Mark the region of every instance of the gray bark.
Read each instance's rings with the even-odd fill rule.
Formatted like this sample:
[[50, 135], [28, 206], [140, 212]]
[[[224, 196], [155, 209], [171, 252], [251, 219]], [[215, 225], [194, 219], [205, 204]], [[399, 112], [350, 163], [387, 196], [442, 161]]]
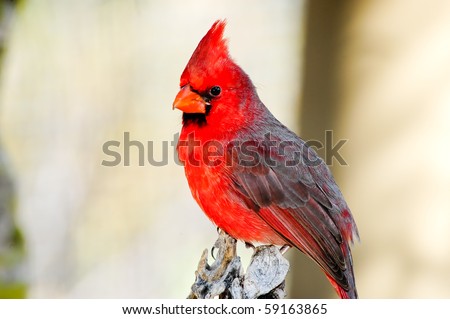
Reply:
[[221, 230], [213, 249], [218, 251], [215, 261], [210, 265], [208, 263], [208, 249], [204, 250], [199, 263], [194, 284], [193, 283], [188, 299], [209, 299], [217, 297], [223, 299], [281, 299], [286, 296], [285, 289], [285, 278], [289, 269], [289, 263], [283, 256], [278, 248], [274, 246], [265, 245], [254, 248], [254, 252], [246, 272], [244, 273], [240, 258], [236, 253], [236, 240]]

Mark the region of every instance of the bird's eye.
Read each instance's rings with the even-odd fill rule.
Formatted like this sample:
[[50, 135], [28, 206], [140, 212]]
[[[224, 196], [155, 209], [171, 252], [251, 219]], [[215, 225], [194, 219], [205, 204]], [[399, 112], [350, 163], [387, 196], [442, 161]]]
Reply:
[[218, 86], [213, 86], [210, 90], [210, 92], [209, 92], [212, 97], [216, 97], [220, 95], [221, 91], [221, 88]]

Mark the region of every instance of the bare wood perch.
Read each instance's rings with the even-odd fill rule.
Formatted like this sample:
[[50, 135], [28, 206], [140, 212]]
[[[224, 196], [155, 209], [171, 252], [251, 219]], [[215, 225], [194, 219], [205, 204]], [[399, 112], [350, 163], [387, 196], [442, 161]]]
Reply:
[[208, 263], [208, 249], [204, 250], [197, 269], [195, 281], [191, 288], [191, 292], [188, 297], [190, 299], [208, 299], [217, 297], [224, 299], [281, 299], [286, 296], [285, 289], [285, 278], [289, 269], [289, 263], [282, 255], [277, 247], [273, 246], [260, 246], [255, 249], [246, 273], [244, 274], [240, 258], [236, 254], [236, 240], [224, 232], [220, 231], [219, 236], [213, 248], [218, 249], [217, 257], [211, 266]]

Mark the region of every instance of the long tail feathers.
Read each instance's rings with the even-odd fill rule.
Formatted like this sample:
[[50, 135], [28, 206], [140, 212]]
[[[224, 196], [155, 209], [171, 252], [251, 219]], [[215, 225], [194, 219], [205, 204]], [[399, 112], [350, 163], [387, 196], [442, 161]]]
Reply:
[[341, 286], [330, 276], [326, 273], [327, 278], [335, 289], [337, 293], [341, 299], [357, 299], [358, 297], [356, 287], [354, 274], [353, 267], [353, 261], [348, 241], [341, 244], [341, 248], [343, 255], [345, 259], [346, 269], [344, 273], [348, 283], [345, 288]]
[[358, 297], [357, 291], [355, 286], [351, 286], [349, 290], [347, 291], [345, 290], [336, 283], [331, 277], [327, 275], [327, 277], [330, 282], [335, 289], [337, 293], [341, 299], [357, 299]]

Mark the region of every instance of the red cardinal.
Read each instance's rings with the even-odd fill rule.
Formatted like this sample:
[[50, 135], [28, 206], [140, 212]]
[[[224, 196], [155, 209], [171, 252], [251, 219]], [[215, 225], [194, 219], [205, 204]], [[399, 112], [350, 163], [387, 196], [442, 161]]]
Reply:
[[180, 161], [184, 163], [186, 176], [193, 196], [207, 216], [219, 227], [233, 237], [251, 244], [266, 244], [294, 246], [310, 257], [321, 267], [341, 298], [357, 298], [350, 245], [358, 236], [356, 224], [344, 199], [327, 166], [305, 142], [276, 119], [261, 101], [249, 77], [229, 56], [227, 43], [223, 36], [225, 21], [216, 21], [198, 45], [181, 76], [180, 83], [181, 88], [172, 106], [183, 111], [183, 125], [177, 149]]

